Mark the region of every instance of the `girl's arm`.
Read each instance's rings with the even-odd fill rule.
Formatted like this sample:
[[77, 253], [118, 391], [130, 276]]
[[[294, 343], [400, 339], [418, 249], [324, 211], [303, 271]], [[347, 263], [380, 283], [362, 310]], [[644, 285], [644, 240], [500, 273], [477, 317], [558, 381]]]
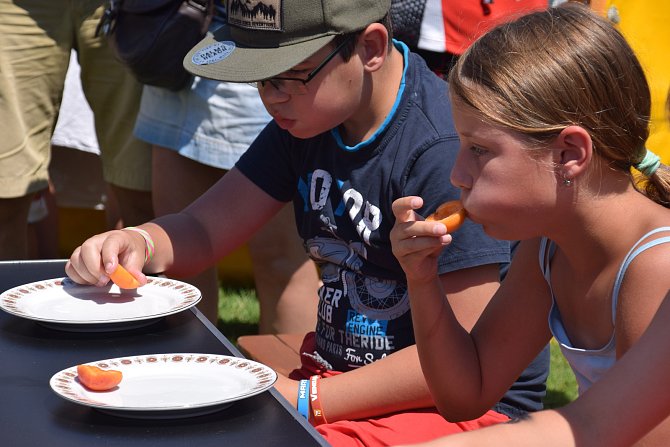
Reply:
[[[558, 410], [548, 410], [530, 414], [527, 419], [443, 438], [416, 446], [425, 447], [454, 447], [500, 445], [562, 447], [590, 446], [597, 447], [621, 447], [628, 446], [663, 447], [668, 445], [670, 437], [667, 418], [670, 413], [670, 399], [667, 392], [667, 386], [670, 369], [669, 341], [670, 337], [670, 295], [664, 301], [649, 327], [630, 350], [620, 359], [604, 377], [573, 402]], [[638, 441], [649, 432], [652, 432], [642, 440]]]
[[397, 199], [394, 205], [396, 224], [391, 235], [394, 252], [407, 275], [418, 352], [426, 379], [439, 410], [448, 420], [467, 420], [478, 416], [495, 404], [550, 339], [547, 317], [551, 302], [546, 284], [539, 270], [537, 241], [520, 243], [506, 278], [471, 332], [460, 324], [450, 301], [445, 299], [441, 284], [435, 276], [437, 253], [451, 238], [442, 224], [422, 221], [413, 211], [423, 204], [419, 197]]
[[145, 265], [145, 240], [138, 232], [126, 230], [111, 231], [91, 237], [74, 251], [66, 267], [66, 273], [77, 283], [104, 285], [109, 281], [109, 273], [114, 271], [118, 263], [122, 264], [144, 284], [146, 280], [141, 270], [150, 273], [167, 272], [175, 276], [187, 276], [195, 274], [208, 267], [243, 243], [284, 205], [264, 192], [249, 180], [238, 169], [233, 168], [209, 190], [182, 212], [161, 217], [138, 227], [149, 234], [155, 245], [155, 253], [153, 259]]

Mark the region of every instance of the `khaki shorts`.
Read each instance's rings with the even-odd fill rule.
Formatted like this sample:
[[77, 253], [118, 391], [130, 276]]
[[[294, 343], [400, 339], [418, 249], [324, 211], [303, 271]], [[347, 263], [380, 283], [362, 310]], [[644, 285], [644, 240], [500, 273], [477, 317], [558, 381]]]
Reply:
[[21, 197], [47, 187], [51, 137], [58, 113], [71, 48], [76, 49], [81, 67], [82, 86], [95, 117], [96, 132], [101, 152], [104, 177], [107, 182], [129, 189], [149, 191], [151, 186], [151, 146], [135, 138], [132, 133], [140, 101], [142, 87], [114, 57], [102, 38], [94, 37], [95, 29], [103, 9], [101, 0], [21, 0], [20, 7], [9, 0], [0, 0], [0, 198]]

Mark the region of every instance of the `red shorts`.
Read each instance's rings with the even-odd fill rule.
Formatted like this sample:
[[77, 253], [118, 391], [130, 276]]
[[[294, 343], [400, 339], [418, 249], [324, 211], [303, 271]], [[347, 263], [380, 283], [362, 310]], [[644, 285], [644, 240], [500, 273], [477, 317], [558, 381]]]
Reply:
[[[357, 446], [384, 446], [411, 443], [425, 442], [443, 436], [481, 428], [510, 420], [508, 416], [491, 410], [476, 420], [454, 423], [446, 421], [438, 412], [436, 408], [403, 411], [367, 419], [353, 420], [344, 420], [316, 426], [316, 430], [334, 447]], [[315, 374], [325, 377], [336, 375], [341, 373], [328, 369], [315, 358], [308, 354], [314, 352], [315, 348], [314, 332], [306, 335], [301, 348], [301, 355], [302, 367], [292, 372], [289, 376], [293, 380], [306, 379]]]

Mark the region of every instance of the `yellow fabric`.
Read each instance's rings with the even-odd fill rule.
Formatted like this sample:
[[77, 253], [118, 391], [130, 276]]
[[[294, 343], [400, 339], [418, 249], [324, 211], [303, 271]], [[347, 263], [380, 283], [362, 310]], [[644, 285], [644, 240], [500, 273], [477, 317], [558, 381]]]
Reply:
[[609, 17], [618, 16], [619, 20], [617, 26], [633, 48], [645, 70], [652, 94], [651, 133], [647, 143], [647, 148], [660, 156], [664, 164], [670, 164], [670, 118], [666, 109], [666, 102], [670, 89], [670, 21], [670, 2], [659, 0], [600, 0], [593, 5], [595, 10], [602, 8], [596, 4], [605, 3], [602, 12]]

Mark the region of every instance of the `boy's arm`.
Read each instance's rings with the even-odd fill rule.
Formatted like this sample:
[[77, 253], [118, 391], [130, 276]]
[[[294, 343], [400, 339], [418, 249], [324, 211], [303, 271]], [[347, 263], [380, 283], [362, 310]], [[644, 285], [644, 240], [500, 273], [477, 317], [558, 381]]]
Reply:
[[205, 193], [180, 213], [162, 217], [153, 221], [156, 238], [156, 258], [145, 270], [155, 272], [166, 272], [178, 276], [190, 276], [206, 268], [244, 243], [286, 204], [273, 198], [253, 183], [237, 169], [233, 168]]
[[142, 268], [145, 255], [145, 240], [137, 231], [112, 231], [93, 236], [74, 251], [66, 268], [66, 272], [75, 282], [104, 285], [108, 280], [108, 274], [115, 270], [117, 263], [122, 263], [133, 275], [141, 277], [142, 283], [146, 281], [140, 270], [150, 273], [167, 272], [177, 277], [193, 275], [208, 267], [243, 243], [278, 211], [285, 204], [276, 200], [255, 185], [238, 170], [233, 168], [209, 190], [182, 212], [161, 217], [138, 227], [148, 233], [155, 246], [153, 259]]
[[[365, 418], [408, 409], [433, 407], [434, 404], [422, 373], [416, 347], [413, 345], [363, 367], [321, 380], [320, 389], [320, 400], [328, 422], [345, 419]], [[470, 327], [477, 318], [498, 286], [499, 266], [491, 264], [448, 273], [441, 275], [450, 301], [463, 324]], [[297, 383], [292, 387], [282, 384], [278, 387], [288, 400], [295, 405], [297, 394]]]

